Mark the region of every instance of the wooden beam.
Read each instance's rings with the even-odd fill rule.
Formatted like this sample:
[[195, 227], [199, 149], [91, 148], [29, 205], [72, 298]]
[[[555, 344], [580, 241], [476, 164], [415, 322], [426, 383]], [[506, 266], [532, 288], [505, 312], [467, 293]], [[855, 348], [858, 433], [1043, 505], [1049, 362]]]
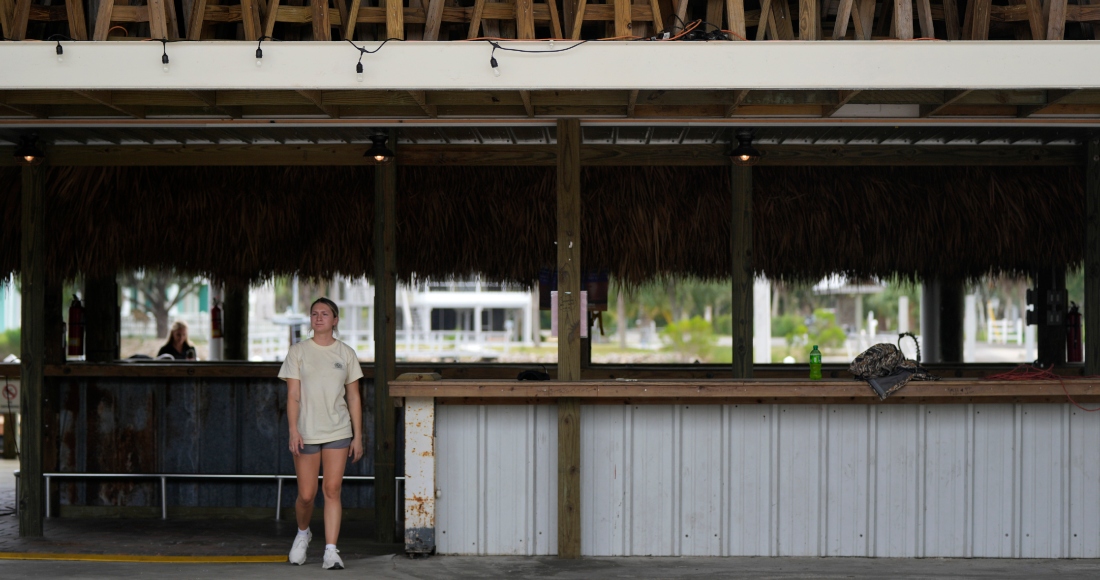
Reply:
[[735, 379], [752, 378], [753, 303], [753, 286], [754, 282], [752, 220], [752, 167], [731, 165], [731, 196], [732, 200], [731, 233], [732, 278], [733, 350], [732, 375]]
[[532, 103], [530, 91], [522, 90], [518, 92], [523, 103], [524, 109], [528, 117], [535, 117], [535, 111]]
[[822, 117], [831, 117], [841, 108], [850, 102], [854, 97], [863, 91], [858, 90], [840, 90], [838, 97], [838, 101], [835, 105], [823, 107], [822, 113]]
[[[580, 156], [581, 134], [580, 121], [576, 119], [561, 119], [557, 125], [557, 204], [558, 338], [558, 381], [577, 381], [581, 379], [580, 325], [584, 323], [581, 319], [580, 295], [582, 271], [581, 256], [581, 167]], [[579, 558], [581, 554], [580, 473], [580, 407], [577, 398], [559, 400], [558, 469], [558, 553], [560, 558]]]
[[233, 119], [238, 119], [243, 117], [243, 108], [240, 106], [226, 106], [217, 104], [217, 95], [216, 91], [208, 90], [189, 90], [184, 91], [202, 102], [213, 110]]
[[895, 37], [901, 40], [909, 40], [913, 39], [913, 13], [912, 0], [894, 0], [894, 29]]
[[1047, 15], [1047, 21], [1046, 40], [1064, 40], [1067, 5], [1067, 0], [1049, 0], [1049, 7]]
[[1023, 117], [1028, 117], [1054, 105], [1060, 104], [1069, 97], [1079, 92], [1079, 90], [1052, 90], [1046, 90], [1046, 103], [1041, 105], [1029, 106], [1018, 106], [1018, 116]]
[[410, 95], [427, 115], [431, 118], [437, 118], [438, 114], [436, 105], [427, 104], [426, 91], [409, 91]]
[[46, 237], [45, 168], [40, 166], [22, 168], [21, 265], [20, 290], [22, 299], [21, 370], [21, 385], [22, 391], [20, 412], [22, 416], [20, 462], [19, 533], [21, 537], [41, 537], [43, 533], [44, 502], [43, 471], [43, 398], [45, 383], [44, 372], [46, 344], [45, 322], [46, 266]]
[[[397, 540], [394, 522], [389, 519], [396, 509], [394, 478], [396, 446], [396, 412], [389, 394], [389, 381], [396, 378], [396, 247], [396, 164], [389, 163], [375, 166], [374, 211], [374, 253], [375, 317], [374, 323], [375, 351], [374, 405], [375, 411], [375, 445], [374, 470], [376, 481], [387, 483], [375, 488], [375, 514], [387, 514], [376, 522], [376, 540], [383, 544], [392, 544]], [[396, 132], [391, 130], [389, 136], [390, 147], [399, 155], [403, 153], [396, 147]]]
[[[195, 145], [56, 145], [50, 148], [51, 164], [61, 166], [360, 166], [368, 144], [217, 144]], [[766, 153], [759, 165], [781, 166], [1079, 166], [1084, 155], [1083, 149], [1071, 146], [876, 145], [782, 145], [758, 147]], [[406, 166], [555, 166], [557, 148], [553, 145], [505, 145], [406, 145], [396, 163]], [[678, 145], [645, 145], [589, 144], [581, 146], [581, 163], [585, 166], [727, 166], [729, 146], [722, 144]], [[14, 166], [13, 147], [0, 147], [0, 166]]]
[[728, 118], [733, 117], [737, 110], [745, 101], [750, 94], [750, 90], [739, 90], [734, 93], [734, 97], [732, 103], [727, 108], [724, 116]]
[[46, 118], [48, 115], [46, 106], [42, 105], [36, 105], [20, 103], [16, 104], [9, 102], [11, 98], [11, 94], [0, 94], [0, 106], [4, 107], [19, 114], [29, 116], [35, 118]]
[[75, 93], [94, 102], [112, 109], [123, 114], [137, 118], [145, 118], [145, 107], [142, 105], [119, 105], [114, 103], [111, 91], [88, 91], [76, 90]]
[[627, 113], [627, 117], [634, 117], [635, 115], [636, 106], [639, 93], [639, 90], [631, 90], [628, 96]]
[[424, 41], [436, 41], [440, 31], [445, 0], [429, 0], [424, 31]]
[[297, 93], [310, 101], [315, 106], [330, 118], [340, 118], [339, 106], [329, 105], [324, 104], [323, 99], [323, 91], [317, 90], [298, 90]]
[[821, 7], [818, 0], [799, 0], [799, 40], [822, 40], [821, 21]]
[[[1084, 276], [1085, 280], [1085, 291], [1083, 309], [1083, 336], [1100, 336], [1100, 134], [1093, 134], [1088, 137], [1086, 169], [1086, 206], [1085, 227], [1086, 235]], [[1100, 374], [1100, 340], [1085, 341], [1085, 374], [1090, 376]]]
[[402, 0], [385, 0], [386, 16], [386, 29], [387, 39], [404, 39], [404, 8]]
[[933, 116], [948, 107], [954, 104], [969, 95], [973, 91], [969, 90], [950, 90], [944, 92], [943, 102], [937, 105], [920, 105], [920, 117], [926, 117]]

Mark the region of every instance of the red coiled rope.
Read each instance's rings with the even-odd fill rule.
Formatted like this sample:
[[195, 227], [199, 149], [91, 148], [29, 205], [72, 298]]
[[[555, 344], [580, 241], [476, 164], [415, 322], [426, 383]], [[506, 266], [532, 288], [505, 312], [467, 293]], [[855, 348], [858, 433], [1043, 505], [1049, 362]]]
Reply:
[[1028, 364], [1023, 364], [1010, 371], [992, 375], [985, 377], [986, 380], [1023, 381], [1052, 380], [1057, 380], [1060, 384], [1068, 400], [1076, 407], [1087, 412], [1095, 412], [1100, 411], [1100, 407], [1091, 409], [1084, 407], [1075, 401], [1069, 393], [1064, 383], [1063, 377], [1053, 372], [1053, 366], [1048, 371]]

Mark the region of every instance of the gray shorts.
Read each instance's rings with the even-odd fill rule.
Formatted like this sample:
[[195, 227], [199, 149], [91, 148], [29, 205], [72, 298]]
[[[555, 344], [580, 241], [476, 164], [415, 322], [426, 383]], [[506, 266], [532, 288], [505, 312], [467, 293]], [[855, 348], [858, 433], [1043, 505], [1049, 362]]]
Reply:
[[318, 454], [321, 450], [334, 449], [346, 449], [350, 447], [352, 438], [347, 438], [319, 444], [304, 444], [298, 453], [303, 454]]

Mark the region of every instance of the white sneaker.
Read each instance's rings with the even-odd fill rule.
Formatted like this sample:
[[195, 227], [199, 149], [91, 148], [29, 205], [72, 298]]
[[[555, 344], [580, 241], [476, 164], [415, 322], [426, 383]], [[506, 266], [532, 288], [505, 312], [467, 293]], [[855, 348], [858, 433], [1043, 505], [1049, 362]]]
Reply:
[[306, 562], [306, 556], [308, 545], [312, 538], [312, 532], [307, 530], [307, 534], [297, 534], [292, 546], [288, 559], [291, 564], [302, 565]]
[[329, 570], [340, 570], [344, 569], [342, 560], [338, 554], [338, 549], [326, 549], [324, 555], [322, 569]]

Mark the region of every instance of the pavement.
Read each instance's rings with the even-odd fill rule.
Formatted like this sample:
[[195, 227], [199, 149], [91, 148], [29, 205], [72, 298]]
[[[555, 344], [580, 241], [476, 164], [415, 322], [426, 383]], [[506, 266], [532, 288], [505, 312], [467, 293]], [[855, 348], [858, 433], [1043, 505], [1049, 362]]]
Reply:
[[[436, 556], [414, 559], [404, 556], [402, 546], [373, 543], [373, 529], [369, 522], [345, 522], [341, 533], [340, 548], [348, 576], [364, 579], [404, 579], [459, 580], [488, 578], [573, 580], [632, 578], [643, 580], [741, 578], [766, 579], [881, 579], [903, 580], [952, 578], [1011, 580], [1100, 578], [1100, 560], [886, 559], [854, 558], [720, 558], [712, 557], [652, 558], [588, 558], [564, 561], [553, 557], [474, 557]], [[0, 553], [88, 555], [93, 554], [120, 554], [138, 556], [285, 556], [296, 532], [294, 523], [265, 520], [195, 520], [50, 518], [45, 524], [45, 537], [37, 539], [18, 538], [18, 521], [13, 512], [14, 490], [11, 474], [15, 462], [0, 460]], [[300, 567], [284, 563], [211, 564], [189, 563], [70, 561], [0, 559], [0, 576], [3, 580], [29, 578], [86, 579], [112, 578], [187, 579], [200, 578], [271, 579], [312, 577], [319, 572], [323, 545], [321, 525], [316, 524], [306, 566]]]

